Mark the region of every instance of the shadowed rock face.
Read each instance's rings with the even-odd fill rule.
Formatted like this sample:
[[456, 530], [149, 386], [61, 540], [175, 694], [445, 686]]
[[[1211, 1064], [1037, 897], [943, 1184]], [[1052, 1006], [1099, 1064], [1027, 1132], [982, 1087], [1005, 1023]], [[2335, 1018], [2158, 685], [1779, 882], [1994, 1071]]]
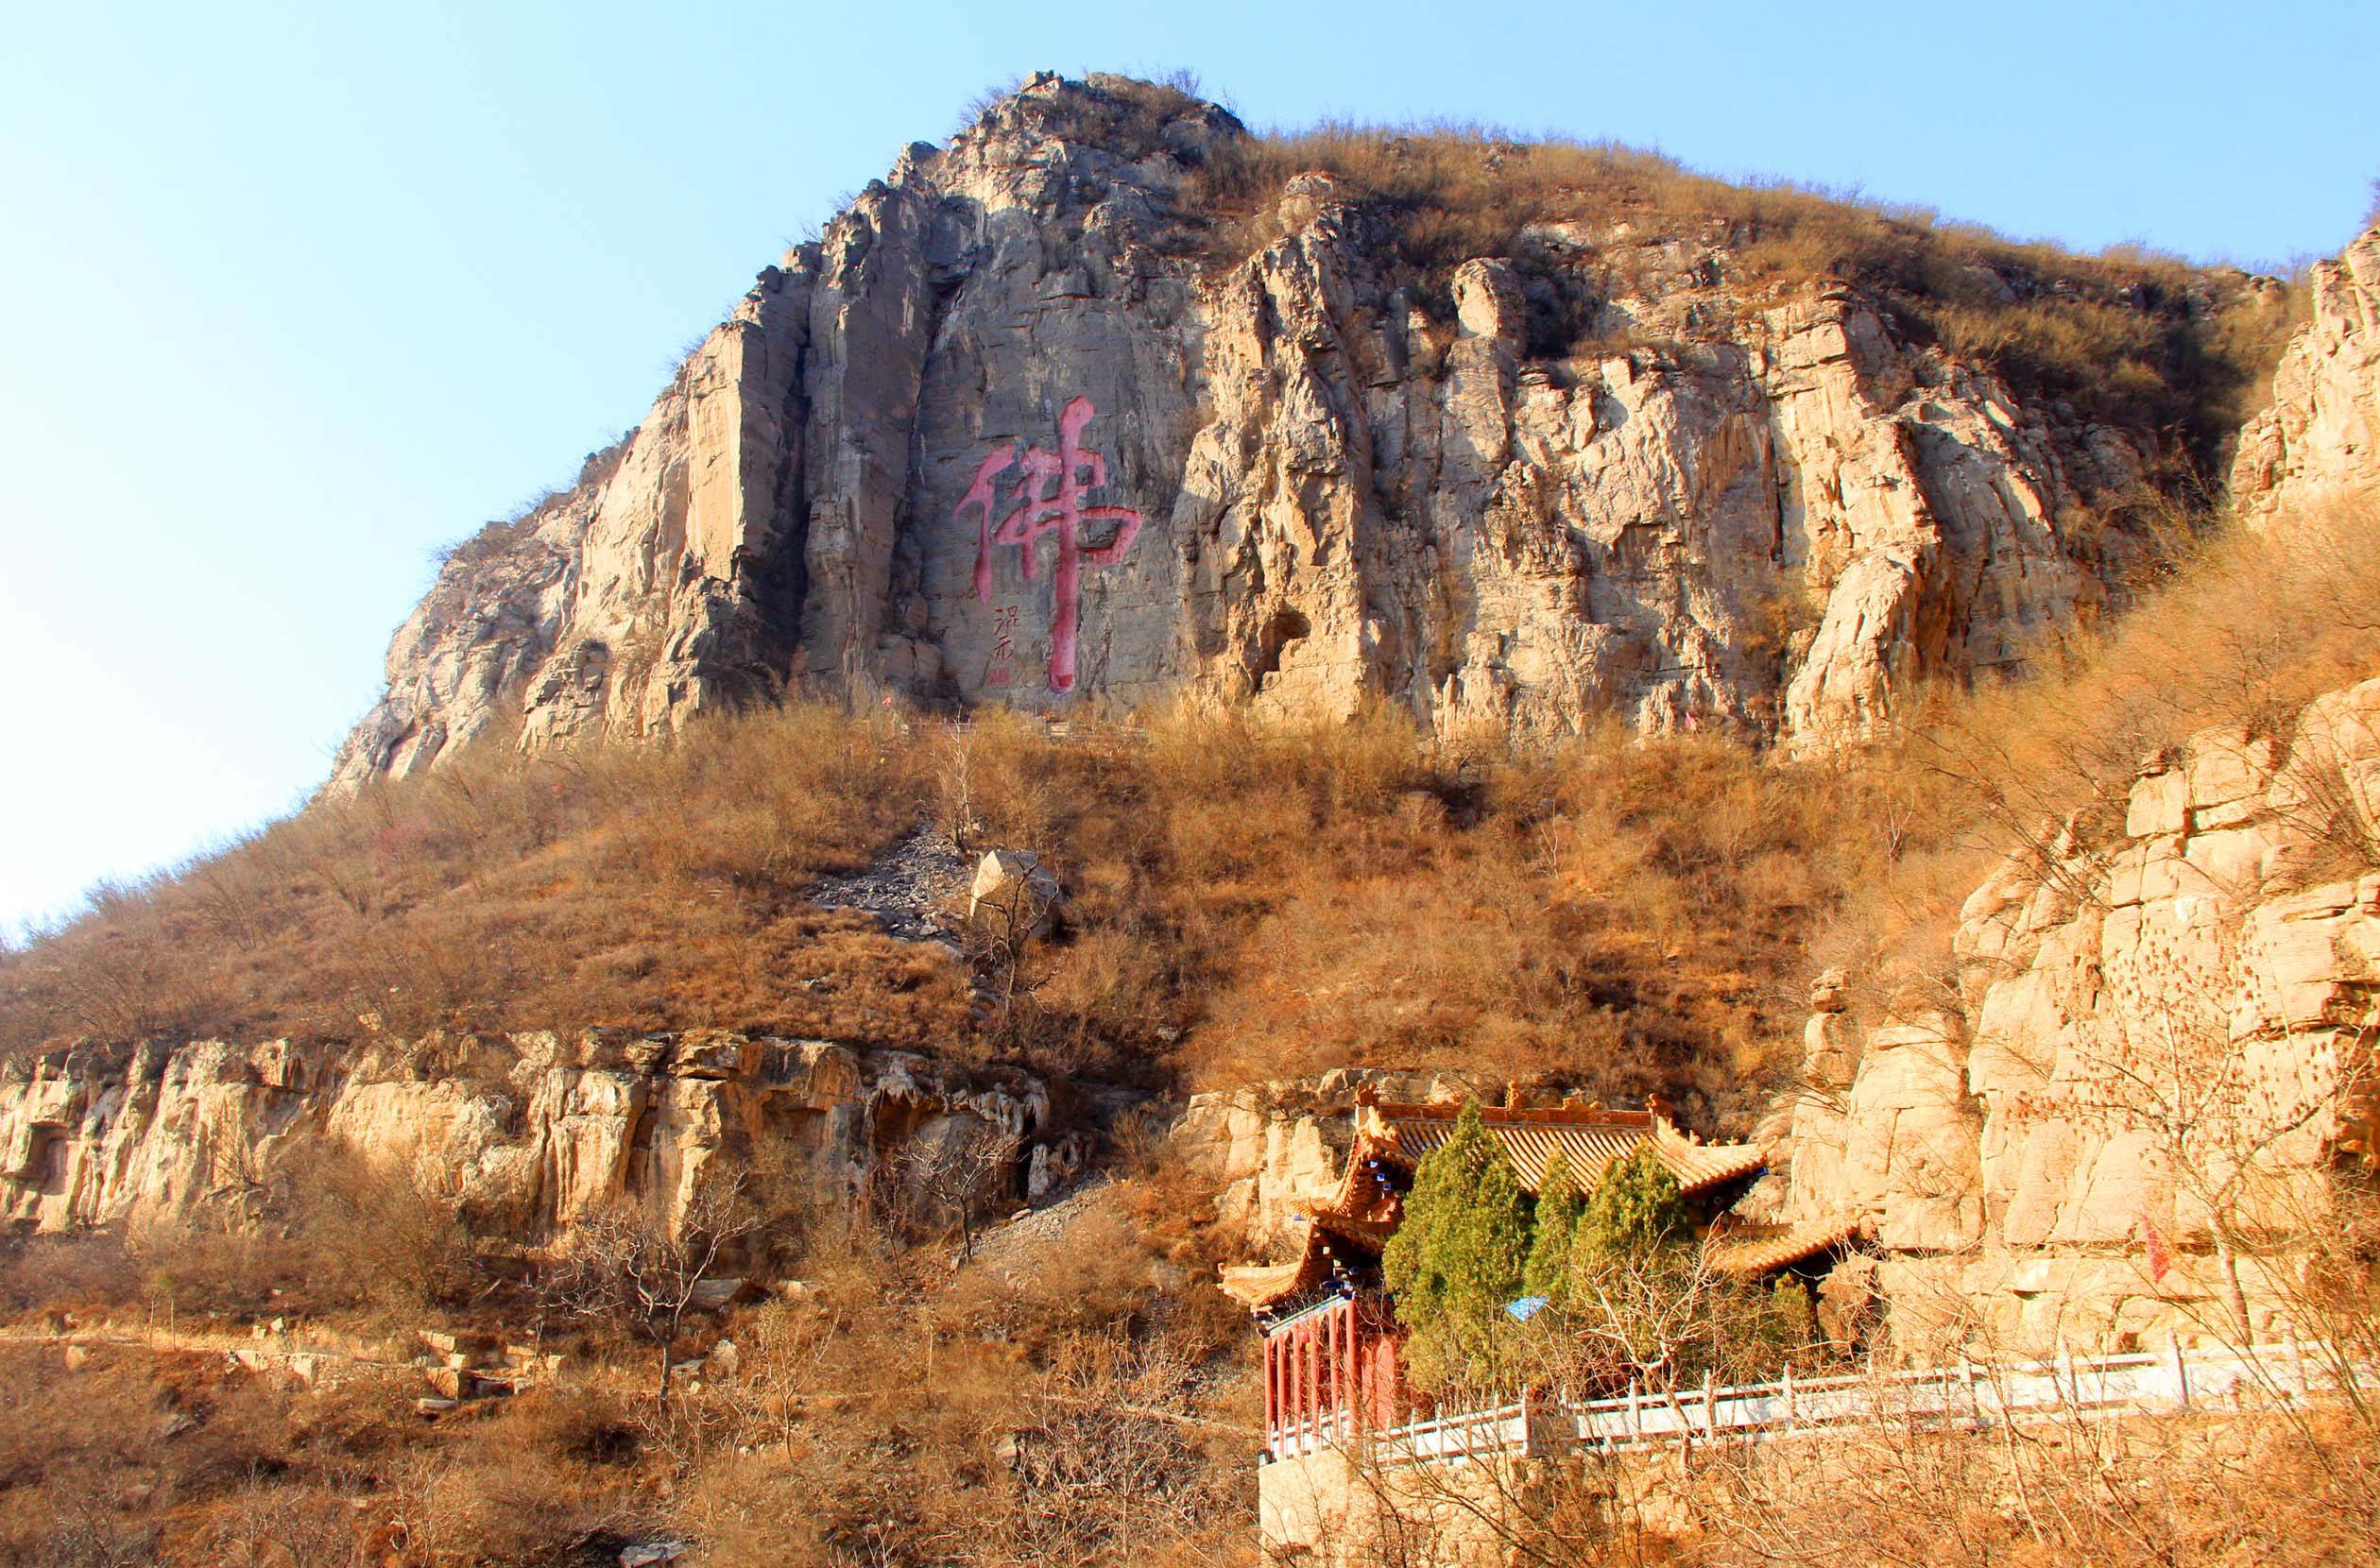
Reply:
[[[2159, 438], [2019, 404], [1995, 378], [1906, 343], [1875, 302], [1834, 282], [1743, 296], [1719, 264], [1744, 237], [1726, 222], [1654, 235], [1620, 223], [1549, 225], [1527, 234], [1528, 264], [1488, 256], [1463, 264], [1434, 312], [1404, 288], [1379, 219], [1325, 175], [1293, 177], [1279, 196], [1280, 238], [1223, 271], [1197, 259], [1208, 218], [1189, 198], [1194, 167], [1246, 133], [1222, 110], [1115, 78], [1042, 76], [940, 147], [916, 145], [813, 243], [790, 251], [686, 361], [641, 426], [569, 491], [456, 555], [390, 647], [387, 693], [341, 750], [337, 784], [418, 771], [488, 733], [538, 746], [583, 735], [635, 737], [793, 687], [865, 702], [1132, 704], [1186, 692], [1276, 711], [1343, 713], [1369, 697], [1403, 705], [1425, 723], [1556, 736], [1609, 710], [1652, 729], [1719, 725], [1808, 745], [1865, 732], [1913, 677], [2010, 662], [2029, 640], [2091, 619], [2132, 547], [2097, 524], [2091, 502], [2135, 484]], [[1601, 349], [1546, 357], [1530, 324], [1558, 304]]]

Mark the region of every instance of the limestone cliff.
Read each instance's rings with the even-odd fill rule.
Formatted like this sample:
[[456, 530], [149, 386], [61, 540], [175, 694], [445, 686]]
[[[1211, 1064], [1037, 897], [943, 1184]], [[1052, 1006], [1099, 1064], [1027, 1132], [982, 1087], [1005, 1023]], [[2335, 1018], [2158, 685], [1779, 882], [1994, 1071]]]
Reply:
[[1297, 174], [1279, 190], [1271, 243], [1233, 265], [1213, 259], [1196, 174], [1247, 136], [1223, 110], [1119, 78], [1038, 77], [943, 145], [915, 145], [813, 244], [796, 247], [690, 356], [640, 427], [565, 494], [458, 550], [390, 648], [387, 692], [339, 754], [339, 785], [418, 771], [484, 734], [540, 746], [582, 735], [634, 736], [786, 688], [942, 704], [1137, 702], [1185, 692], [1260, 707], [1340, 712], [1378, 696], [1433, 723], [1557, 734], [1608, 710], [1652, 728], [1720, 724], [1804, 742], [1861, 732], [1908, 679], [2011, 662], [2031, 639], [2092, 619], [2136, 548], [2105, 513], [2169, 453], [2159, 431], [2097, 422], [2056, 399], [2030, 407], [1985, 370], [1913, 342], [1880, 299], [1825, 274], [1752, 290], [1729, 264], [1755, 226], [1716, 218], [1655, 233], [1625, 220], [1545, 223], [1430, 283], [1398, 262], [1378, 207], [1324, 174]]
[[1948, 1332], [2033, 1348], [2155, 1331], [2225, 1332], [2243, 1309], [2264, 1334], [2286, 1313], [2288, 1236], [2324, 1227], [2327, 1167], [2375, 1150], [2372, 1040], [2380, 1026], [2380, 876], [2366, 868], [2380, 862], [2380, 680], [2315, 701], [2279, 736], [2217, 728], [2144, 763], [2119, 830], [2097, 835], [2076, 818], [2047, 858], [2014, 855], [1965, 904], [1958, 936], [1961, 1002], [1919, 1008], [1859, 1037], [1824, 986], [1807, 1034], [1806, 1083], [1774, 1122], [1769, 1218], [1857, 1217], [1873, 1239], [1897, 1329], [1916, 1344]]
[[2311, 278], [2312, 321], [2291, 341], [2274, 376], [2272, 404], [2243, 430], [2230, 482], [2234, 498], [2252, 523], [2329, 498], [2380, 491], [2380, 228], [2373, 228], [2350, 244], [2337, 258], [2316, 264]]
[[972, 1084], [945, 1065], [907, 1053], [715, 1033], [635, 1039], [523, 1035], [497, 1047], [463, 1042], [383, 1043], [356, 1053], [276, 1043], [246, 1049], [210, 1041], [112, 1056], [92, 1049], [63, 1050], [0, 1077], [0, 1216], [45, 1230], [244, 1214], [278, 1171], [302, 1172], [314, 1152], [335, 1145], [408, 1180], [426, 1197], [462, 1206], [496, 1230], [522, 1236], [546, 1233], [625, 1194], [655, 1202], [675, 1216], [718, 1160], [747, 1176], [759, 1152], [784, 1161], [797, 1189], [772, 1194], [848, 1214], [865, 1194], [882, 1203], [1019, 1196], [1067, 1150], [1049, 1138], [1047, 1094], [1020, 1074]]
[[1310, 1081], [1275, 1081], [1190, 1096], [1169, 1133], [1172, 1150], [1183, 1167], [1216, 1191], [1212, 1219], [1231, 1245], [1249, 1256], [1263, 1257], [1302, 1237], [1309, 1223], [1301, 1205], [1329, 1202], [1341, 1186], [1344, 1163], [1354, 1143], [1353, 1095], [1365, 1087], [1381, 1098], [1420, 1102], [1478, 1097], [1483, 1087], [1441, 1076], [1366, 1068], [1337, 1068]]

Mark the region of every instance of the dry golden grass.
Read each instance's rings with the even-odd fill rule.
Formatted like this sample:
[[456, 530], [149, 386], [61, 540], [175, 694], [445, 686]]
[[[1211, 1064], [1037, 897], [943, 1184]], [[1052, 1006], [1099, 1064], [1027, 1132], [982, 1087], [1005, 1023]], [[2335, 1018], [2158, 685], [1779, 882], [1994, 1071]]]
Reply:
[[934, 952], [890, 943], [864, 920], [806, 906], [801, 895], [821, 875], [855, 869], [914, 819], [923, 800], [916, 761], [894, 728], [796, 707], [730, 724], [701, 725], [669, 743], [524, 759], [491, 747], [430, 778], [331, 800], [139, 887], [99, 889], [86, 916], [0, 963], [0, 1048], [15, 1054], [63, 1037], [358, 1039], [369, 1034], [614, 1024], [641, 1028], [711, 1026], [924, 1046], [965, 1031], [966, 979]]
[[[2101, 825], [2118, 810], [2138, 758], [2212, 723], [2271, 730], [2314, 693], [2374, 672], [2380, 526], [2368, 510], [2341, 509], [2210, 542], [2105, 637], [2068, 643], [2025, 679], [1917, 695], [1887, 743], [1830, 764], [1785, 765], [1721, 738], [1638, 739], [1612, 727], [1546, 752], [1429, 739], [1393, 710], [1294, 726], [1190, 709], [1050, 733], [1033, 719], [989, 711], [965, 731], [797, 707], [699, 724], [667, 744], [529, 758], [486, 752], [429, 778], [330, 801], [139, 890], [105, 892], [81, 920], [0, 963], [0, 1044], [18, 1054], [74, 1039], [416, 1036], [432, 1030], [717, 1027], [895, 1045], [1154, 1087], [1208, 1087], [1365, 1063], [1566, 1082], [1621, 1101], [1659, 1088], [1713, 1131], [1740, 1125], [1796, 1056], [1805, 985], [1819, 965], [1849, 965], [1880, 1003], [1908, 982], [1949, 984], [1947, 940], [1959, 901], [2011, 845], [2044, 844], [2074, 810]], [[804, 903], [817, 876], [859, 867], [925, 815], [971, 839], [1039, 851], [1072, 893], [1063, 930], [1021, 952], [1014, 1006], [977, 1003], [966, 962], [879, 935], [863, 916]]]
[[1797, 941], [1815, 912], [1862, 874], [1860, 854], [1816, 842], [1824, 823], [1858, 813], [1870, 787], [1856, 775], [1772, 770], [1748, 750], [1715, 741], [1636, 742], [1615, 729], [1554, 757], [1453, 754], [1390, 712], [1288, 728], [1188, 711], [1053, 738], [1033, 721], [991, 713], [964, 734], [970, 810], [982, 842], [1036, 847], [1072, 890], [1067, 930], [1023, 955], [1018, 1005], [998, 1017], [969, 1006], [966, 967], [940, 950], [884, 939], [859, 915], [802, 904], [815, 875], [855, 867], [946, 799], [950, 741], [939, 733], [794, 708], [699, 726], [667, 747], [550, 758], [472, 758], [450, 774], [330, 802], [141, 890], [109, 894], [73, 926], [0, 963], [0, 1039], [19, 1053], [74, 1039], [295, 1036], [334, 1041], [445, 1030], [722, 1027], [916, 1047], [1154, 1086], [1221, 1083], [1363, 1060], [1567, 1079], [1620, 1098], [1663, 1087], [1703, 1112], [1745, 1105], [1768, 1040], [1789, 1031]]
[[[1908, 983], [1951, 991], [1948, 942], [1960, 904], [2004, 855], [2020, 852], [2045, 861], [2068, 827], [2083, 842], [2104, 842], [2120, 830], [2131, 786], [2142, 762], [2211, 727], [2284, 740], [2307, 701], [2380, 673], [2380, 511], [2371, 503], [2342, 502], [2277, 519], [2266, 532], [2222, 530], [2173, 566], [2166, 581], [2109, 629], [2044, 653], [2026, 675], [1970, 690], [1938, 689], [1912, 702], [1892, 743], [1858, 763], [1909, 800], [1907, 843], [1886, 875], [1860, 879], [1812, 938], [1809, 963], [1849, 967], [1869, 1006], [1887, 1004]], [[2370, 870], [2372, 846], [2347, 834], [2335, 845], [2345, 871]]]
[[1377, 709], [1345, 724], [1274, 726], [1228, 714], [1179, 712], [1055, 744], [1015, 720], [979, 725], [972, 741], [973, 808], [997, 842], [1041, 844], [1073, 892], [1073, 938], [1028, 956], [1031, 983], [1009, 1030], [1016, 1049], [1041, 1065], [1087, 1072], [1123, 1072], [1137, 1059], [1200, 1088], [1362, 1064], [1447, 1069], [1491, 1082], [1513, 1076], [1584, 1084], [1618, 1100], [1665, 1089], [1704, 1117], [1746, 1112], [1800, 1003], [1799, 945], [1815, 918], [1887, 850], [1842, 827], [1867, 818], [1875, 789], [1861, 774], [1772, 768], [1748, 748], [1715, 740], [1638, 741], [1615, 727], [1552, 754], [1462, 753], [1427, 741], [1399, 715]]
[[[437, 1568], [612, 1560], [630, 1540], [689, 1540], [706, 1563], [1242, 1563], [1255, 1557], [1244, 1491], [1248, 1423], [1244, 1321], [1213, 1292], [1161, 1291], [1135, 1225], [1121, 1217], [1043, 1257], [1021, 1284], [890, 1250], [864, 1232], [822, 1242], [800, 1261], [808, 1293], [703, 1322], [701, 1348], [732, 1338], [741, 1364], [657, 1406], [633, 1344], [594, 1339], [571, 1344], [569, 1382], [423, 1420], [411, 1407], [421, 1383], [401, 1372], [312, 1390], [199, 1354], [97, 1344], [71, 1368], [58, 1343], [0, 1344], [0, 1561], [68, 1566], [161, 1561]], [[515, 1333], [531, 1305], [512, 1301]]]
[[[1713, 1124], [1741, 1119], [1795, 1051], [1802, 983], [1820, 958], [1939, 983], [1950, 912], [2022, 824], [2113, 814], [2139, 757], [2215, 722], [2274, 732], [2308, 696], [2380, 672], [2380, 524], [2344, 509], [2213, 545], [2120, 628], [2035, 681], [1927, 697], [1890, 744], [1836, 765], [1787, 765], [1711, 738], [1646, 741], [1611, 730], [1540, 755], [1430, 742], [1391, 713], [1297, 728], [1185, 711], [1055, 737], [1012, 715], [951, 735], [798, 710], [707, 726], [663, 750], [525, 764], [477, 759], [466, 778], [412, 786], [271, 830], [373, 870], [389, 901], [344, 905], [324, 879], [276, 891], [236, 855], [201, 864], [9, 963], [69, 969], [139, 918], [190, 922], [162, 956], [201, 976], [236, 962], [274, 997], [332, 1005], [274, 937], [338, 904], [360, 925], [435, 906], [462, 932], [498, 932], [522, 867], [571, 865], [592, 879], [584, 911], [638, 909], [659, 943], [801, 919], [802, 878], [859, 862], [923, 810], [966, 813], [985, 841], [1041, 846], [1075, 893], [1070, 933], [1033, 947], [1018, 1015], [1002, 1026], [959, 1008], [966, 1047], [1083, 1071], [1217, 1084], [1365, 1060], [1582, 1082], [1613, 1097], [1663, 1086]], [[657, 1532], [694, 1538], [711, 1562], [1248, 1561], [1245, 1333], [1206, 1278], [1219, 1239], [1194, 1224], [1201, 1195], [1147, 1138], [1130, 1137], [1117, 1211], [1019, 1284], [822, 1224], [791, 1267], [814, 1283], [806, 1301], [747, 1309], [727, 1324], [745, 1369], [659, 1416], [636, 1396], [629, 1347], [593, 1337], [569, 1346], [583, 1384], [429, 1426], [388, 1393], [298, 1395], [207, 1361], [100, 1356], [69, 1379], [54, 1347], [0, 1352], [0, 1555], [29, 1561], [538, 1562]], [[2026, 1449], [2028, 1502], [2008, 1506], [2002, 1457], [1929, 1438], [1878, 1452], [1875, 1489], [1756, 1469], [1708, 1476], [1687, 1536], [1627, 1535], [1628, 1549], [1733, 1562], [1764, 1540], [1921, 1553], [1947, 1530], [1970, 1559], [2335, 1560], [2372, 1517], [2370, 1434], [2306, 1427], [2234, 1454]], [[423, 1293], [389, 1300], [374, 1281], [432, 1278], [455, 1243], [335, 1180], [268, 1236], [169, 1252], [95, 1238], [27, 1248], [0, 1275], [14, 1308], [176, 1299], [237, 1315], [308, 1300], [351, 1316], [434, 1310]], [[833, 973], [896, 950], [825, 922], [788, 945], [790, 973]], [[674, 996], [777, 995], [726, 959], [679, 961]], [[714, 806], [769, 825], [726, 856], [706, 815]], [[520, 1302], [500, 1288], [472, 1310], [503, 1320]], [[234, 955], [214, 947], [235, 920], [256, 939]], [[379, 832], [420, 854], [373, 860]], [[622, 844], [664, 872], [633, 878]], [[918, 1014], [870, 1027], [921, 1034]], [[560, 953], [596, 940], [559, 927]]]

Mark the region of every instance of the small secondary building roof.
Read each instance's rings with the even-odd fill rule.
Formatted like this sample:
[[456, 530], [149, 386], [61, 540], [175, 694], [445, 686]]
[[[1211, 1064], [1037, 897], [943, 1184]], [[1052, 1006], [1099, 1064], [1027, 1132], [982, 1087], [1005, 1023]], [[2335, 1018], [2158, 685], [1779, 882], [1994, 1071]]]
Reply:
[[1753, 1278], [1786, 1269], [1847, 1246], [1866, 1231], [1865, 1219], [1858, 1214], [1837, 1214], [1773, 1225], [1744, 1226], [1712, 1237], [1707, 1242], [1709, 1263], [1717, 1272]]

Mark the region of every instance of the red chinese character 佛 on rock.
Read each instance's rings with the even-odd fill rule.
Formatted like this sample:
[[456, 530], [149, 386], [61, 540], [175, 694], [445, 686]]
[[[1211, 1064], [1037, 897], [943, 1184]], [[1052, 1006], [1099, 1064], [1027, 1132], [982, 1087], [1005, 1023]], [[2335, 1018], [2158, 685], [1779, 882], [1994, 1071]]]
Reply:
[[[1121, 562], [1143, 522], [1140, 511], [1122, 506], [1086, 506], [1084, 495], [1107, 482], [1104, 456], [1081, 448], [1081, 435], [1096, 413], [1087, 397], [1076, 396], [1060, 414], [1058, 449], [1054, 454], [1036, 445], [1017, 459], [1013, 443], [1003, 443], [978, 465], [968, 490], [952, 512], [956, 521], [971, 507], [977, 510], [978, 546], [972, 583], [979, 602], [990, 602], [993, 545], [1018, 545], [1022, 574], [1029, 582], [1037, 576], [1036, 544], [1047, 533], [1057, 537], [1048, 689], [1063, 695], [1074, 687], [1079, 621], [1080, 572], [1083, 565], [1108, 566]], [[1022, 469], [1010, 511], [994, 524], [999, 477], [1013, 464]], [[1080, 534], [1085, 523], [1116, 522], [1116, 532], [1104, 543], [1086, 547]]]

